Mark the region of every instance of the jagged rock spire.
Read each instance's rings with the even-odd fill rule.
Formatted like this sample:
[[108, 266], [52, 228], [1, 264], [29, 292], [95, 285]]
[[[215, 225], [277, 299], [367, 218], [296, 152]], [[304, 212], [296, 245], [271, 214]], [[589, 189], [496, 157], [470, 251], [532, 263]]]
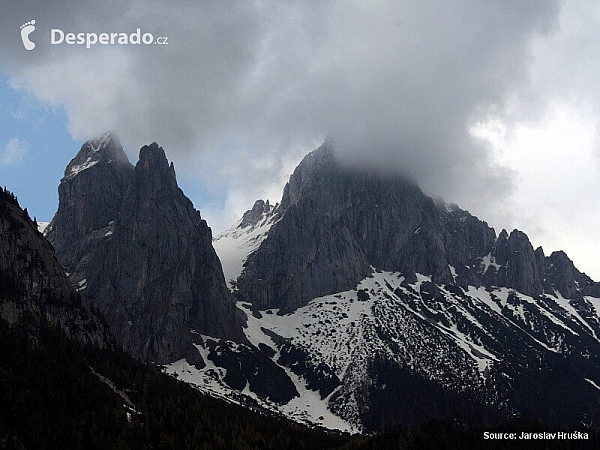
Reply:
[[67, 169], [68, 175], [63, 179], [59, 188], [59, 209], [53, 221], [49, 238], [53, 240], [59, 256], [71, 274], [71, 280], [79, 288], [84, 300], [98, 309], [105, 317], [113, 334], [128, 352], [140, 359], [157, 362], [169, 362], [185, 356], [192, 348], [193, 329], [199, 333], [242, 340], [241, 320], [227, 289], [219, 260], [212, 246], [211, 230], [190, 201], [178, 187], [173, 164], [168, 162], [164, 150], [155, 143], [142, 147], [135, 168], [127, 161], [115, 135], [108, 134], [87, 142]]

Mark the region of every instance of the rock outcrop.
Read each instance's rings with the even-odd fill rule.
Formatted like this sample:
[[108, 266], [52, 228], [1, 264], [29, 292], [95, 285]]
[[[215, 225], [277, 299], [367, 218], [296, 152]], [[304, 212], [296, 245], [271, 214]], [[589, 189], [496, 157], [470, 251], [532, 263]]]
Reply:
[[[212, 246], [211, 230], [189, 200], [178, 187], [173, 164], [169, 164], [163, 150], [155, 143], [142, 147], [136, 169], [130, 169], [126, 158], [120, 157], [118, 166], [101, 154], [97, 163], [74, 172], [72, 167], [80, 167], [80, 160], [87, 161], [86, 153], [96, 148], [95, 141], [89, 141], [68, 168], [59, 188], [60, 205], [48, 236], [57, 248], [58, 255], [71, 272], [71, 280], [80, 291], [85, 302], [97, 308], [107, 320], [112, 333], [125, 350], [138, 359], [160, 363], [171, 362], [191, 352], [194, 337], [200, 334], [243, 340], [240, 313], [236, 309], [226, 285], [219, 260]], [[94, 197], [87, 195], [97, 187], [103, 193], [107, 206], [95, 215]], [[110, 148], [123, 156], [122, 149], [112, 137]]]
[[13, 195], [5, 190], [0, 192], [0, 317], [11, 325], [20, 324], [26, 327], [35, 340], [41, 321], [46, 321], [50, 324], [59, 328], [70, 338], [84, 344], [90, 344], [105, 347], [110, 345], [110, 340], [103, 322], [83, 304], [79, 295], [73, 289], [50, 244], [38, 231], [35, 223], [30, 219], [26, 210], [22, 210]]
[[[595, 292], [599, 285], [576, 270], [567, 258], [556, 253], [546, 258], [541, 249], [536, 253], [525, 233], [515, 230], [509, 235], [504, 229], [497, 238], [493, 227], [454, 205], [433, 202], [411, 181], [391, 175], [384, 175], [342, 166], [336, 159], [332, 142], [327, 142], [302, 160], [285, 187], [281, 204], [277, 208], [278, 219], [256, 251], [249, 255], [237, 284], [239, 298], [262, 308], [278, 307], [294, 309], [317, 297], [350, 289], [371, 272], [371, 267], [404, 273], [410, 282], [419, 273], [431, 276], [434, 283], [451, 283], [463, 287], [468, 285], [503, 286], [516, 289], [525, 294], [535, 296], [555, 288], [565, 295], [572, 295], [577, 289]], [[259, 213], [262, 205], [257, 203], [244, 217], [250, 218]]]
[[69, 273], [84, 269], [89, 261], [89, 253], [105, 236], [119, 212], [125, 192], [131, 181], [134, 169], [127, 157], [117, 137], [113, 134], [108, 133], [84, 143], [77, 155], [68, 165], [59, 186], [59, 208], [53, 220], [44, 233], [54, 245], [59, 259]]
[[259, 198], [254, 204], [252, 208], [244, 213], [241, 220], [240, 224], [240, 228], [245, 228], [250, 227], [255, 225], [262, 219], [264, 215], [273, 212], [274, 207], [269, 204], [269, 200], [265, 201]]

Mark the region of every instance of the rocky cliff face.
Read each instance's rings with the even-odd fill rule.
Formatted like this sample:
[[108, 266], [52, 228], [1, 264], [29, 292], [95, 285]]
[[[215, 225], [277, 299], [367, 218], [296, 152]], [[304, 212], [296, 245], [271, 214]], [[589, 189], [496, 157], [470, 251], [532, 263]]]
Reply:
[[269, 200], [265, 201], [261, 199], [256, 201], [252, 208], [244, 213], [241, 220], [239, 224], [240, 228], [244, 228], [253, 227], [257, 225], [265, 215], [273, 213], [274, 209], [269, 203]]
[[44, 233], [54, 245], [59, 259], [69, 273], [83, 269], [89, 261], [89, 251], [101, 241], [110, 228], [120, 209], [124, 195], [133, 175], [133, 169], [116, 135], [108, 133], [84, 143], [76, 156], [68, 165], [59, 186], [59, 208], [53, 220]]
[[[59, 189], [59, 209], [52, 223], [48, 237], [56, 246], [58, 255], [71, 272], [71, 280], [79, 289], [85, 302], [95, 306], [107, 319], [111, 332], [130, 354], [139, 359], [160, 363], [173, 361], [186, 355], [192, 348], [194, 332], [214, 336], [244, 339], [240, 328], [241, 316], [235, 307], [226, 286], [219, 260], [212, 246], [211, 230], [178, 186], [173, 165], [169, 165], [163, 150], [155, 143], [140, 150], [140, 158], [134, 170], [112, 137], [110, 145], [105, 145], [106, 153], [98, 155], [97, 140], [87, 142], [69, 167]], [[90, 150], [98, 162], [94, 164], [86, 163]], [[88, 195], [97, 188], [103, 193], [102, 198]], [[96, 199], [105, 205], [99, 208], [94, 203]], [[116, 165], [114, 155], [120, 155]]]
[[[254, 388], [247, 376], [259, 372], [258, 363], [234, 384], [229, 376], [231, 367], [240, 367], [206, 344], [197, 348], [208, 358], [205, 369], [180, 361], [167, 369], [208, 392], [218, 392], [231, 398], [246, 397], [295, 419], [336, 429], [380, 431], [395, 424], [417, 423], [434, 417], [477, 422], [519, 415], [566, 423], [597, 421], [600, 390], [600, 285], [579, 271], [562, 251], [546, 256], [542, 248], [534, 250], [526, 234], [518, 230], [497, 232], [482, 221], [457, 206], [434, 201], [408, 180], [343, 166], [336, 161], [333, 146], [328, 142], [303, 159], [286, 184], [281, 203], [272, 208], [260, 200], [236, 223], [214, 239], [239, 304], [249, 320], [244, 331], [251, 345], [286, 371], [296, 389], [290, 389], [280, 382], [276, 398]], [[242, 358], [249, 352], [245, 346], [231, 346], [228, 351]]]
[[546, 258], [540, 248], [537, 257], [525, 233], [515, 230], [509, 235], [504, 229], [497, 238], [495, 231], [485, 223], [455, 205], [437, 204], [409, 180], [343, 167], [336, 161], [332, 144], [327, 142], [323, 146], [306, 156], [294, 172], [284, 190], [282, 201], [278, 208], [279, 219], [256, 251], [248, 256], [244, 270], [238, 280], [239, 298], [264, 308], [276, 307], [295, 308], [316, 297], [350, 289], [371, 272], [371, 267], [404, 273], [412, 281], [416, 273], [429, 274], [435, 283], [454, 283], [462, 288], [468, 285], [502, 286], [514, 288], [528, 295], [537, 295], [554, 287], [565, 295], [574, 293], [576, 279], [590, 291], [597, 285], [574, 269], [557, 271], [557, 264], [566, 269], [571, 266], [558, 255]]
[[0, 191], [0, 318], [11, 324], [25, 323], [34, 338], [42, 317], [65, 332], [67, 336], [84, 344], [93, 344], [102, 347], [109, 345], [108, 334], [100, 319], [82, 304], [81, 298], [72, 288], [63, 269], [56, 258], [52, 247], [37, 230], [26, 211], [22, 210], [14, 197], [6, 191]]

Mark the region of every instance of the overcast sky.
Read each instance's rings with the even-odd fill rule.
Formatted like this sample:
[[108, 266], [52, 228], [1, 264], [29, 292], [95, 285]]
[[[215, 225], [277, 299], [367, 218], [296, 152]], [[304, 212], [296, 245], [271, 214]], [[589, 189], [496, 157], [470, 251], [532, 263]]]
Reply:
[[[56, 188], [64, 168], [84, 140], [108, 130], [117, 131], [133, 163], [141, 146], [156, 140], [175, 163], [180, 184], [215, 230], [222, 229], [238, 218], [259, 197], [279, 201], [282, 187], [300, 158], [331, 134], [343, 162], [405, 173], [416, 179], [427, 193], [461, 205], [497, 228], [521, 229], [548, 252], [564, 248], [580, 269], [600, 280], [600, 236], [595, 227], [600, 221], [600, 154], [597, 129], [600, 116], [600, 5], [591, 1], [458, 1], [448, 2], [250, 1], [79, 1], [3, 1], [0, 16], [0, 183], [9, 185], [40, 218], [50, 219], [56, 208]], [[168, 37], [168, 45], [50, 45], [50, 29], [67, 32], [140, 32]], [[33, 19], [37, 22], [30, 36], [36, 49], [24, 50], [19, 27]]]

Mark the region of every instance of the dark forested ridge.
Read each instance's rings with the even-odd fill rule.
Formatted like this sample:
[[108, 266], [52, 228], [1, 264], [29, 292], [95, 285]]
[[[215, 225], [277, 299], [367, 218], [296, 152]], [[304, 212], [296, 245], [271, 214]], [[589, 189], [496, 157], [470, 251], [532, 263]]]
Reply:
[[[46, 323], [42, 324], [36, 346], [32, 346], [27, 326], [13, 325], [10, 329], [5, 321], [0, 322], [0, 449], [296, 449], [352, 449], [541, 448], [599, 448], [599, 434], [581, 426], [577, 429], [589, 433], [589, 440], [537, 441], [488, 441], [483, 439], [483, 431], [544, 432], [570, 429], [553, 427], [537, 422], [520, 420], [487, 427], [433, 421], [417, 426], [393, 430], [378, 436], [350, 436], [314, 430], [289, 421], [263, 415], [204, 395], [185, 384], [159, 372], [156, 368], [138, 362], [123, 353], [77, 344]], [[127, 395], [129, 404], [115, 390]]]
[[[0, 321], [0, 442], [0, 448], [124, 449], [150, 448], [161, 449], [204, 449], [337, 448], [345, 441], [344, 437], [309, 429], [294, 423], [265, 416], [202, 394], [187, 385], [159, 372], [156, 368], [135, 361], [121, 352], [99, 350], [95, 347], [82, 347], [45, 323], [41, 326], [36, 346], [32, 346], [28, 334], [28, 327], [16, 325], [9, 328], [5, 321]], [[116, 390], [127, 396], [128, 402]]]

